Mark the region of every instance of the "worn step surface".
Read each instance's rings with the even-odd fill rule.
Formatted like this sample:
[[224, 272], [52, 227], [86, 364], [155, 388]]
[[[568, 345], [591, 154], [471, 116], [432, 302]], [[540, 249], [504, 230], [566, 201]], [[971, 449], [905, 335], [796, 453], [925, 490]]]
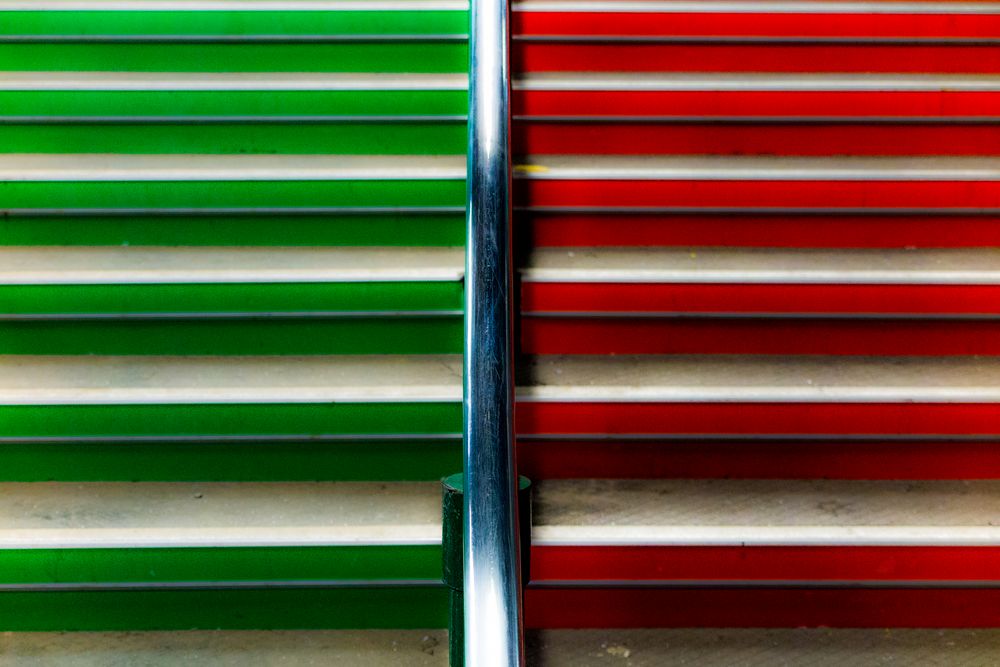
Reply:
[[0, 656], [26, 666], [44, 665], [93, 667], [142, 665], [161, 666], [184, 664], [225, 667], [249, 664], [274, 667], [336, 663], [377, 667], [445, 667], [448, 663], [447, 632], [439, 629], [419, 630], [396, 630], [244, 631], [201, 631], [102, 633], [88, 632], [56, 633], [9, 632], [0, 634]]

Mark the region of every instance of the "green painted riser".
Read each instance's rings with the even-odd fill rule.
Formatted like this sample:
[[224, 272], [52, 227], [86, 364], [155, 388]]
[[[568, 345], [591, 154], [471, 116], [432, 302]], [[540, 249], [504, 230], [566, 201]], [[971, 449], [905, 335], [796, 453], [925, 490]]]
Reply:
[[440, 547], [435, 545], [367, 546], [164, 548], [22, 549], [0, 550], [0, 584], [213, 582], [379, 580], [440, 580], [442, 571]]
[[465, 195], [465, 180], [443, 181], [432, 180], [346, 181], [168, 181], [16, 182], [10, 181], [0, 182], [0, 208], [43, 209], [76, 208], [157, 208], [188, 209], [193, 208], [304, 207], [420, 207], [463, 206]]
[[171, 117], [202, 116], [272, 117], [277, 116], [465, 116], [467, 112], [467, 92], [463, 90], [259, 90], [194, 91], [180, 90], [156, 91], [66, 91], [62, 90], [18, 91], [0, 90], [0, 117], [116, 117], [167, 116]]
[[111, 42], [105, 43], [68, 43], [64, 42], [34, 43], [14, 42], [0, 43], [0, 70], [16, 71], [104, 71], [213, 72], [365, 72], [460, 73], [468, 71], [468, 44], [458, 41], [404, 42], [355, 41], [324, 43], [196, 43], [174, 42], [144, 43]]
[[158, 35], [190, 36], [305, 35], [463, 35], [468, 32], [468, 13], [463, 11], [215, 11], [0, 11], [0, 35], [19, 36], [135, 36]]
[[303, 154], [373, 154], [403, 155], [428, 154], [462, 154], [467, 138], [464, 123], [351, 123], [299, 125], [295, 124], [214, 124], [197, 124], [0, 125], [0, 151], [14, 153], [133, 153], [160, 154], [183, 153], [222, 154], [265, 154], [280, 153]]
[[463, 294], [461, 282], [421, 282], [272, 283], [143, 284], [0, 285], [0, 314], [80, 314], [167, 313], [284, 312], [288, 313], [326, 311], [455, 311], [463, 308]]
[[163, 355], [315, 355], [338, 354], [460, 354], [462, 350], [462, 319], [460, 315], [447, 317], [394, 317], [193, 319], [55, 320], [0, 321], [0, 354], [54, 354]]
[[205, 436], [291, 436], [307, 437], [343, 434], [386, 434], [443, 435], [461, 432], [462, 403], [450, 403], [200, 404], [142, 405], [0, 405], [0, 438], [72, 438], [77, 437], [110, 438], [136, 436], [166, 437]]
[[462, 467], [461, 441], [448, 440], [388, 441], [196, 442], [154, 442], [0, 443], [0, 482], [68, 481], [424, 481], [435, 480]]
[[434, 587], [187, 590], [126, 590], [0, 592], [0, 631], [80, 631], [218, 629], [429, 628], [447, 627], [447, 587]]
[[465, 223], [463, 213], [432, 215], [423, 214], [375, 215], [210, 215], [188, 216], [62, 216], [0, 217], [0, 245], [108, 245], [277, 246], [460, 246], [464, 243]]

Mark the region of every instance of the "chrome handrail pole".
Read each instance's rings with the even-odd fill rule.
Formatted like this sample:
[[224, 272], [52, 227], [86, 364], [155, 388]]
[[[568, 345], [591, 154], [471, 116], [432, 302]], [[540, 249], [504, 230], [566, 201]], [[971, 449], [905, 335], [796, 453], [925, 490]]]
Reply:
[[465, 667], [517, 667], [523, 664], [520, 560], [517, 513], [517, 480], [513, 446], [512, 303], [509, 33], [509, 0], [471, 0], [468, 172], [467, 177], [467, 248], [465, 296], [464, 455], [464, 592]]

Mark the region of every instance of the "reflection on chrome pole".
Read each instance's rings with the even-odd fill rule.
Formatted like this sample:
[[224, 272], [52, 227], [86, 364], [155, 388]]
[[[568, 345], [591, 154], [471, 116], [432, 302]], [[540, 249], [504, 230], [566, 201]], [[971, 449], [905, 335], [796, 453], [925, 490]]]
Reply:
[[513, 405], [510, 216], [509, 96], [509, 32], [507, 0], [472, 0], [470, 42], [471, 51], [468, 168], [464, 415], [465, 477], [464, 557], [465, 667], [512, 667], [523, 664], [518, 533], [512, 425]]

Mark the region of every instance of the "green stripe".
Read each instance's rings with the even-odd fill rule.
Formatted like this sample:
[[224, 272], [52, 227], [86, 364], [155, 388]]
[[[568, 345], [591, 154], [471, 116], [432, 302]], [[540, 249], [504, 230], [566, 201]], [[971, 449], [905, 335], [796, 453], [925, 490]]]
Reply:
[[345, 123], [302, 124], [288, 123], [248, 124], [231, 123], [193, 124], [59, 124], [23, 125], [0, 124], [0, 151], [14, 153], [130, 153], [167, 154], [171, 153], [250, 154], [289, 153], [294, 154], [463, 154], [467, 137], [464, 123]]
[[441, 551], [437, 545], [388, 546], [248, 547], [184, 548], [0, 549], [0, 584], [81, 583], [150, 583], [211, 581], [220, 582], [338, 580], [441, 580]]
[[207, 312], [287, 312], [346, 311], [443, 311], [460, 310], [463, 304], [462, 287], [458, 282], [427, 282], [267, 283], [159, 284], [35, 285], [0, 285], [0, 314], [100, 314]]
[[68, 481], [375, 481], [383, 480], [410, 481], [436, 480], [462, 467], [461, 441], [445, 440], [343, 442], [339, 441], [249, 442], [8, 443], [0, 444], [0, 481], [34, 482], [55, 480]]
[[78, 354], [123, 355], [316, 355], [339, 354], [457, 354], [462, 352], [462, 316], [448, 317], [247, 318], [235, 319], [112, 319], [0, 321], [0, 354], [32, 354], [55, 355]]
[[449, 434], [461, 431], [462, 403], [370, 403], [280, 404], [68, 405], [38, 406], [34, 405], [0, 406], [0, 437], [21, 438], [125, 437], [130, 436], [171, 437], [200, 436], [318, 436], [326, 434]]
[[420, 116], [466, 115], [467, 110], [467, 92], [463, 90], [225, 90], [116, 91], [96, 90], [30, 90], [20, 91], [0, 90], [0, 116], [125, 117], [148, 116], [393, 116], [401, 115]]
[[75, 631], [225, 629], [407, 628], [442, 628], [447, 626], [447, 588], [442, 587], [420, 587], [277, 589], [183, 590], [109, 590], [66, 592], [0, 592], [0, 631]]
[[188, 36], [308, 35], [462, 35], [468, 32], [468, 15], [465, 11], [165, 11], [10, 11], [0, 12], [0, 35], [103, 36], [181, 35]]
[[399, 42], [358, 41], [321, 44], [305, 43], [139, 43], [0, 43], [0, 70], [17, 71], [96, 71], [243, 72], [363, 72], [462, 73], [468, 69], [468, 49], [466, 43], [453, 41], [429, 42]]
[[46, 216], [34, 217], [0, 216], [0, 245], [134, 245], [251, 246], [259, 245], [296, 246], [330, 245], [338, 246], [460, 246], [464, 243], [465, 223], [462, 213], [436, 215], [419, 214], [339, 215], [259, 215], [155, 216]]
[[344, 181], [138, 181], [84, 182], [64, 181], [0, 182], [0, 208], [162, 208], [331, 207], [462, 206], [465, 198], [465, 185], [463, 180]]

